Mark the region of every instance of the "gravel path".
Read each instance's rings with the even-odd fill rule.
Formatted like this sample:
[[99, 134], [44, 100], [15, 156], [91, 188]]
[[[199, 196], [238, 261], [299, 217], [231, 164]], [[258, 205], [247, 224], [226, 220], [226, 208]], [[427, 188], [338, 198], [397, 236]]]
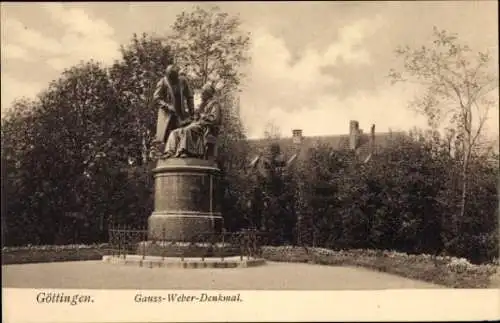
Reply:
[[13, 288], [53, 288], [96, 289], [211, 289], [272, 290], [345, 290], [419, 288], [440, 288], [441, 286], [360, 268], [348, 267], [338, 267], [291, 263], [277, 263], [269, 262], [265, 265], [251, 268], [219, 269], [183, 269], [143, 268], [139, 267], [107, 264], [100, 261], [85, 261], [81, 262], [69, 262], [11, 265], [2, 265], [2, 287]]

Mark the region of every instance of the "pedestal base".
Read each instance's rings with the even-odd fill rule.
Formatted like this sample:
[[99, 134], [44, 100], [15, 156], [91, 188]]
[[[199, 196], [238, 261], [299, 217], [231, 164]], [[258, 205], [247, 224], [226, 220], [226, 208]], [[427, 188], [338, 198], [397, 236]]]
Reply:
[[155, 178], [155, 209], [148, 221], [148, 240], [196, 242], [201, 239], [200, 234], [208, 235], [220, 232], [223, 227], [223, 219], [220, 212], [219, 194], [218, 185], [220, 171], [213, 161], [190, 158], [173, 158], [158, 161], [157, 166], [153, 171]]
[[170, 241], [193, 242], [201, 241], [200, 240], [203, 234], [217, 233], [222, 231], [223, 223], [223, 218], [219, 215], [211, 215], [199, 213], [197, 214], [171, 214], [159, 212], [154, 212], [148, 220], [148, 240]]
[[171, 268], [176, 269], [215, 268], [240, 268], [260, 266], [266, 264], [265, 260], [260, 258], [232, 257], [222, 259], [220, 258], [185, 258], [167, 257], [165, 258], [161, 257], [130, 255], [126, 255], [125, 257], [103, 256], [102, 261], [106, 263], [118, 265], [126, 265], [150, 268]]
[[136, 252], [137, 255], [151, 256], [168, 257], [227, 257], [240, 255], [241, 251], [239, 246], [222, 243], [209, 244], [207, 243], [179, 243], [161, 242], [143, 241], [138, 244]]

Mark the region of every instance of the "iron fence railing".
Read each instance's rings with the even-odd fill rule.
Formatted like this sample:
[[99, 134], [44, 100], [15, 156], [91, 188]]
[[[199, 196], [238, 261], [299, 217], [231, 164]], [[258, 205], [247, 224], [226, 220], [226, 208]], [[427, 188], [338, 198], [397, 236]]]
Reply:
[[135, 228], [124, 226], [123, 227], [117, 226], [109, 229], [109, 244], [106, 254], [118, 257], [124, 257], [127, 255], [140, 255], [144, 258], [151, 255], [164, 257], [171, 256], [180, 257], [182, 261], [185, 257], [201, 257], [203, 261], [207, 257], [219, 257], [223, 260], [226, 257], [233, 256], [239, 256], [241, 260], [260, 257], [262, 254], [262, 246], [266, 245], [268, 238], [268, 234], [252, 229], [243, 230], [236, 232], [202, 233], [193, 236], [189, 240], [178, 241], [169, 239], [164, 233], [164, 239], [158, 240], [148, 240], [148, 230], [145, 228]]

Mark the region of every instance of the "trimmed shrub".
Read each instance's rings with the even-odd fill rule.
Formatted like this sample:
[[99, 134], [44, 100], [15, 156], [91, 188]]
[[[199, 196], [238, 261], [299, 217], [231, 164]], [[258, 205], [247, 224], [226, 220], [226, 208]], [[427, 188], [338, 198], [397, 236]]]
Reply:
[[98, 245], [74, 245], [52, 246], [36, 246], [14, 247], [6, 247], [2, 248], [2, 265], [17, 264], [52, 262], [77, 261], [90, 260], [100, 260], [107, 249], [107, 244], [102, 244]]

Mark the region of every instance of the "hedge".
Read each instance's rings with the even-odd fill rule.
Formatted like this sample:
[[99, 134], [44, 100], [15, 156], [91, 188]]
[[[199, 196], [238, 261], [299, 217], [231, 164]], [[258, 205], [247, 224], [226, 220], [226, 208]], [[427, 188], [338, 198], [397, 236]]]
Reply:
[[34, 246], [12, 247], [6, 247], [2, 248], [2, 265], [52, 262], [77, 261], [92, 260], [100, 260], [106, 251], [107, 244], [101, 244], [99, 245], [74, 245], [52, 246]]

